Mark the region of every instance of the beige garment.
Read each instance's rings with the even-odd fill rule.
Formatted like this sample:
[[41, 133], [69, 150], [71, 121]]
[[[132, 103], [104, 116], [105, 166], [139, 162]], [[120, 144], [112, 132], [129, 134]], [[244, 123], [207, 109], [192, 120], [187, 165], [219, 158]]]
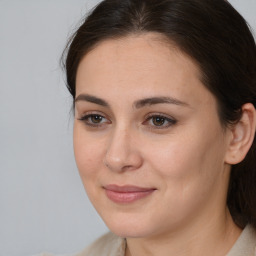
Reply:
[[[118, 237], [112, 233], [108, 233], [101, 237], [80, 253], [69, 256], [125, 256], [125, 250], [126, 244], [125, 239]], [[256, 233], [252, 227], [248, 225], [243, 231], [238, 239], [234, 245], [226, 256], [256, 256]], [[55, 255], [49, 254], [41, 254], [40, 256], [53, 256]]]
[[256, 233], [254, 229], [251, 226], [247, 225], [245, 229], [243, 231], [234, 245], [226, 256], [256, 256]]
[[80, 253], [73, 255], [76, 256], [100, 256], [98, 255], [105, 256], [124, 256], [125, 254], [125, 250], [126, 244], [125, 239], [118, 237], [112, 233], [109, 233], [101, 237], [83, 251]]

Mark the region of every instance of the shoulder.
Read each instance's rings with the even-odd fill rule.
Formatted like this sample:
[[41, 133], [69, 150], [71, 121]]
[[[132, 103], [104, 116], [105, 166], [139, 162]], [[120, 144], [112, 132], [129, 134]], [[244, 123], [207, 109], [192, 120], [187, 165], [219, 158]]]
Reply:
[[126, 243], [125, 239], [119, 237], [110, 232], [106, 234], [97, 239], [97, 240], [87, 247], [81, 252], [73, 254], [64, 254], [58, 255], [50, 253], [42, 253], [31, 256], [103, 256], [101, 255], [108, 256], [123, 256], [125, 255], [125, 251]]
[[252, 226], [248, 225], [247, 225], [234, 245], [230, 251], [226, 256], [238, 256], [242, 255], [247, 256], [256, 256], [256, 232], [255, 230]]
[[108, 256], [124, 256], [126, 244], [125, 239], [122, 238], [117, 236], [110, 232], [109, 232], [98, 239], [86, 248], [81, 252], [73, 256], [99, 256], [103, 255]]
[[31, 256], [77, 256], [73, 254], [56, 254], [45, 252], [43, 253], [41, 253], [34, 255]]

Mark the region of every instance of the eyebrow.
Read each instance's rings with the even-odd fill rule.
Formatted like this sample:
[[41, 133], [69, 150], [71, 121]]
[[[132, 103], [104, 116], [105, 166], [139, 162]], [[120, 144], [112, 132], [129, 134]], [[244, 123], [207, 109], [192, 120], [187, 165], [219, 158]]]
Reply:
[[76, 97], [75, 102], [80, 101], [85, 101], [93, 103], [106, 107], [110, 107], [110, 105], [104, 100], [94, 96], [86, 94], [80, 94], [80, 95]]
[[172, 97], [149, 97], [151, 98], [147, 98], [139, 100], [134, 103], [135, 108], [139, 108], [143, 107], [147, 105], [163, 104], [165, 103], [170, 104], [185, 106], [188, 106], [188, 104], [177, 99]]
[[[189, 104], [172, 97], [149, 97], [151, 98], [147, 98], [135, 101], [133, 105], [136, 109], [141, 108], [145, 106], [149, 106], [157, 104], [171, 104], [183, 106], [189, 106]], [[76, 97], [75, 102], [81, 101], [85, 101], [89, 102], [106, 107], [110, 108], [110, 104], [108, 103], [104, 100], [95, 96], [90, 95], [86, 94], [80, 94], [80, 95]]]

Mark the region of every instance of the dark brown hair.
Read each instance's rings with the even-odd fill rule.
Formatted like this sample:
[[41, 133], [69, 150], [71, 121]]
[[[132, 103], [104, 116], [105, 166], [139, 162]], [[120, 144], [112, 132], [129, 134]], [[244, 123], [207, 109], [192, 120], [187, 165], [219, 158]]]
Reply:
[[[183, 52], [190, 56], [200, 68], [203, 83], [216, 98], [218, 103], [218, 110], [221, 123], [225, 126], [239, 121], [241, 114], [241, 107], [246, 103], [252, 103], [256, 108], [256, 48], [254, 39], [244, 18], [225, 0], [104, 0], [87, 17], [71, 39], [66, 48], [66, 61], [64, 65], [67, 77], [67, 87], [75, 100], [76, 90], [76, 74], [78, 66], [83, 56], [91, 50], [99, 43], [107, 39], [124, 37], [130, 34], [137, 34], [151, 32], [159, 33], [177, 46]], [[255, 138], [253, 144], [245, 159], [239, 164], [232, 166], [227, 203], [234, 220], [241, 228], [250, 222], [256, 229], [256, 143]]]

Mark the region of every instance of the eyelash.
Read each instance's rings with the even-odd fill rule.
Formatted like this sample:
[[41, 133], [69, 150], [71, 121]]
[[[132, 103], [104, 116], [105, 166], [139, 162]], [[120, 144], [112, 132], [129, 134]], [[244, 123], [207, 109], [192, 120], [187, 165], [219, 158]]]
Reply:
[[167, 123], [167, 124], [159, 126], [151, 124], [150, 127], [152, 129], [165, 129], [170, 127], [171, 126], [175, 125], [177, 122], [178, 121], [173, 118], [164, 116], [165, 115], [159, 114], [153, 114], [149, 115], [143, 123], [144, 124], [150, 122], [150, 119], [152, 123], [153, 122], [153, 118], [159, 118], [164, 120], [164, 123], [168, 122]]
[[98, 117], [103, 119], [107, 119], [102, 115], [98, 114], [88, 114], [84, 116], [83, 115], [80, 119], [79, 117], [78, 120], [83, 121], [86, 125], [97, 128], [98, 127], [100, 127], [104, 124], [100, 123], [94, 123], [91, 121], [90, 123], [89, 119], [93, 117]]
[[[150, 114], [143, 123], [144, 125], [154, 118], [158, 118], [163, 119], [161, 120], [165, 122], [163, 123], [169, 122], [165, 125], [158, 125], [160, 126], [154, 125], [155, 124], [150, 125], [150, 129], [165, 129], [176, 124], [177, 122], [178, 121], [173, 118], [167, 117], [161, 114]], [[90, 126], [95, 128], [99, 128], [105, 124], [103, 123], [107, 123], [109, 122], [99, 123], [93, 123], [91, 119], [90, 121], [91, 118], [96, 117], [108, 120], [103, 115], [97, 114], [88, 114], [84, 116], [83, 115], [80, 119], [79, 117], [78, 120], [82, 121], [86, 124], [84, 125]], [[109, 123], [111, 123], [110, 121]]]

